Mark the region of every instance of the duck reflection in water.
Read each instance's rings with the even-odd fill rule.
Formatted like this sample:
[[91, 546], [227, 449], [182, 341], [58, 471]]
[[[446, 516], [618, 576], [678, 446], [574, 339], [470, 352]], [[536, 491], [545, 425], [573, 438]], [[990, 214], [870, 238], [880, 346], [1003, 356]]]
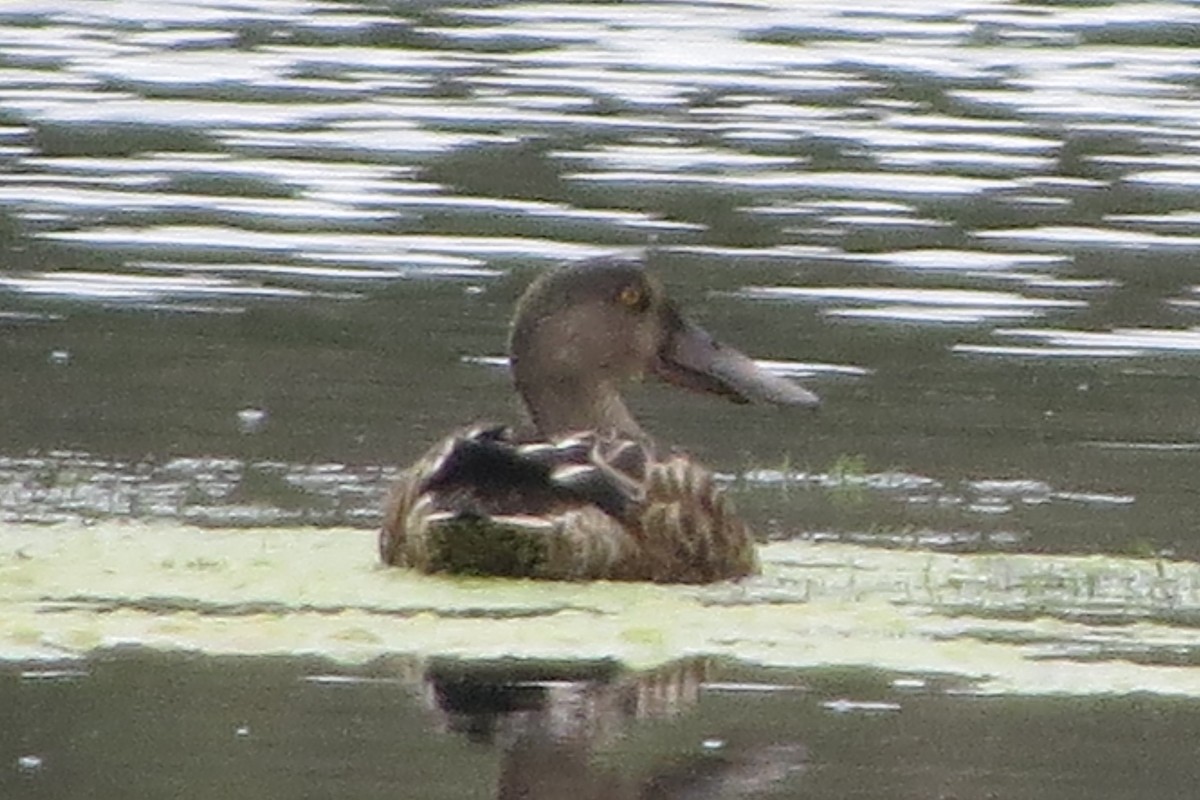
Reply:
[[819, 398], [797, 384], [767, 372], [746, 355], [719, 342], [682, 314], [639, 260], [601, 258], [560, 267], [536, 279], [518, 302], [510, 339], [512, 375], [533, 429], [527, 437], [500, 426], [477, 426], [454, 435], [431, 450], [402, 476], [390, 494], [379, 542], [382, 561], [423, 571], [570, 580], [602, 579], [702, 583], [751, 575], [759, 569], [752, 536], [706, 468], [679, 454], [661, 452], [633, 418], [620, 393], [621, 383], [651, 374], [669, 383], [742, 403], [754, 401], [815, 408]]
[[425, 677], [425, 703], [443, 731], [461, 732], [473, 741], [501, 749], [498, 800], [704, 800], [755, 796], [804, 771], [808, 751], [800, 742], [751, 742], [735, 737], [668, 745], [662, 754], [638, 756], [637, 764], [616, 764], [614, 758], [628, 727], [649, 719], [668, 719], [685, 713], [696, 705], [709, 669], [706, 659], [690, 659], [647, 672], [598, 676], [585, 680], [556, 680], [529, 674], [524, 681], [504, 669], [430, 670]]

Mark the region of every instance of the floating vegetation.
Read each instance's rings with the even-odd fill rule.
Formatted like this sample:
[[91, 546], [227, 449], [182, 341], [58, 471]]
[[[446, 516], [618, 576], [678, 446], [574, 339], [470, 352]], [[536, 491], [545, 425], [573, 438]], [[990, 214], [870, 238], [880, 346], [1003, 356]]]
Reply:
[[433, 577], [377, 566], [372, 533], [347, 529], [286, 529], [202, 530], [171, 524], [108, 523], [91, 526], [9, 527], [0, 554], [0, 657], [11, 660], [80, 658], [111, 647], [137, 645], [159, 650], [254, 655], [305, 653], [352, 664], [388, 657], [614, 662], [639, 670], [697, 654], [775, 669], [866, 668], [901, 674], [940, 674], [969, 682], [983, 692], [1119, 694], [1135, 690], [1200, 697], [1200, 565], [1147, 559], [1018, 555], [963, 555], [793, 542], [762, 547], [764, 575], [758, 579], [700, 587]]

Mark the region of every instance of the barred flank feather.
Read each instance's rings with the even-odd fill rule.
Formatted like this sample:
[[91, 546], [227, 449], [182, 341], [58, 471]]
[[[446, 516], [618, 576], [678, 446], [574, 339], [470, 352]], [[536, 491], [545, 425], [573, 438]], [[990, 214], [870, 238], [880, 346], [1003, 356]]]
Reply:
[[497, 428], [472, 428], [435, 448], [400, 478], [389, 497], [379, 541], [381, 559], [388, 564], [411, 567], [421, 571], [568, 580], [601, 579], [693, 583], [740, 577], [755, 573], [758, 567], [750, 532], [730, 511], [727, 501], [707, 470], [677, 455], [664, 462], [655, 461], [646, 447], [631, 440], [575, 436], [533, 446], [519, 445]]

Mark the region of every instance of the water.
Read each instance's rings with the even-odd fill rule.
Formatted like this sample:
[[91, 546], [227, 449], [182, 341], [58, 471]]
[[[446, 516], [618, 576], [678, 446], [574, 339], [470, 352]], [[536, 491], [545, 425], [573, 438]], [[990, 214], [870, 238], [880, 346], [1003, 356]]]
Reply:
[[[779, 685], [787, 676], [734, 672], [694, 661], [635, 680], [605, 667], [593, 668], [589, 690], [524, 674], [520, 683], [499, 684], [493, 674], [465, 675], [438, 664], [423, 670], [398, 662], [367, 673], [330, 672], [305, 661], [228, 662], [182, 657], [106, 657], [75, 670], [41, 669], [3, 675], [0, 691], [23, 731], [0, 734], [0, 741], [19, 739], [23, 761], [0, 780], [16, 796], [96, 796], [306, 796], [312, 794], [446, 798], [773, 798], [927, 798], [931, 796], [1153, 796], [1173, 799], [1191, 795], [1193, 784], [1164, 749], [1145, 744], [1189, 738], [1195, 709], [1154, 698], [1063, 699], [955, 698], [934, 681], [892, 684], [871, 673]], [[77, 709], [70, 715], [42, 714], [70, 703]], [[852, 703], [845, 691], [879, 699]], [[126, 751], [127, 739], [142, 742], [142, 751]]]
[[[577, 672], [593, 680], [587, 688], [549, 680], [529, 670], [516, 682], [497, 682], [498, 669], [466, 675], [447, 665], [385, 664], [368, 673], [333, 672], [303, 660], [239, 662], [183, 657], [109, 656], [69, 670], [36, 669], [0, 676], [0, 693], [22, 733], [0, 732], [6, 751], [24, 754], [19, 766], [7, 765], [0, 782], [15, 797], [271, 797], [320, 796], [470, 798], [711, 798], [744, 797], [887, 798], [1012, 796], [1033, 798], [1150, 796], [1168, 798], [1192, 796], [1195, 766], [1183, 770], [1162, 743], [1190, 739], [1196, 707], [1146, 697], [1090, 699], [955, 698], [935, 681], [891, 683], [877, 675], [811, 676], [803, 682], [696, 662], [684, 663], [636, 679], [604, 666]], [[845, 691], [873, 698], [870, 703], [846, 700]]]
[[[651, 386], [631, 390], [644, 427], [718, 469], [763, 538], [963, 552], [1107, 554], [1195, 560], [1200, 353], [1200, 155], [1195, 6], [1183, 2], [1062, 4], [935, 2], [912, 8], [875, 3], [381, 4], [355, 2], [15, 3], [0, 7], [0, 161], [0, 521], [76, 525], [375, 526], [389, 480], [443, 433], [474, 419], [512, 420], [516, 411], [501, 364], [508, 314], [523, 286], [546, 265], [599, 253], [640, 252], [686, 306], [716, 334], [811, 386], [827, 401], [819, 417], [732, 406]], [[1093, 755], [1115, 714], [1084, 700], [1031, 706], [1098, 731], [1079, 747]], [[15, 745], [2, 751], [28, 789], [54, 773], [56, 759]], [[756, 762], [758, 772], [784, 774], [767, 792], [815, 791], [816, 774]], [[1105, 781], [1057, 784], [1059, 795], [1120, 796], [1122, 783]], [[1158, 711], [1128, 700], [1121, 719], [1166, 726]], [[971, 796], [1012, 787], [945, 780], [944, 792]], [[1169, 764], [1153, 767], [1166, 797], [1184, 793]], [[899, 786], [891, 763], [860, 796]], [[940, 697], [928, 703], [970, 716], [976, 701]], [[808, 755], [828, 718], [809, 708]], [[758, 792], [735, 781], [696, 797]], [[211, 669], [237, 677], [259, 668], [225, 664]], [[18, 680], [19, 702], [42, 703]]]

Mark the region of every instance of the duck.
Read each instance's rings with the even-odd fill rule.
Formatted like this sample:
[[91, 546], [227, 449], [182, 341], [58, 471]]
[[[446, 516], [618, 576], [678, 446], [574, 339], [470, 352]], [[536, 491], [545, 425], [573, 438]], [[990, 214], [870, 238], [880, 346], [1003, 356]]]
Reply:
[[821, 403], [816, 393], [766, 370], [738, 350], [720, 342], [681, 312], [640, 258], [605, 256], [559, 265], [536, 278], [517, 302], [509, 339], [509, 371], [525, 412], [524, 430], [487, 422], [463, 428], [437, 444], [397, 479], [386, 501], [378, 543], [381, 563], [426, 573], [580, 581], [601, 580], [699, 584], [742, 578], [760, 571], [754, 537], [711, 471], [679, 450], [662, 448], [635, 420], [620, 391], [625, 384], [651, 375], [667, 383], [741, 404], [756, 402], [813, 409]]

